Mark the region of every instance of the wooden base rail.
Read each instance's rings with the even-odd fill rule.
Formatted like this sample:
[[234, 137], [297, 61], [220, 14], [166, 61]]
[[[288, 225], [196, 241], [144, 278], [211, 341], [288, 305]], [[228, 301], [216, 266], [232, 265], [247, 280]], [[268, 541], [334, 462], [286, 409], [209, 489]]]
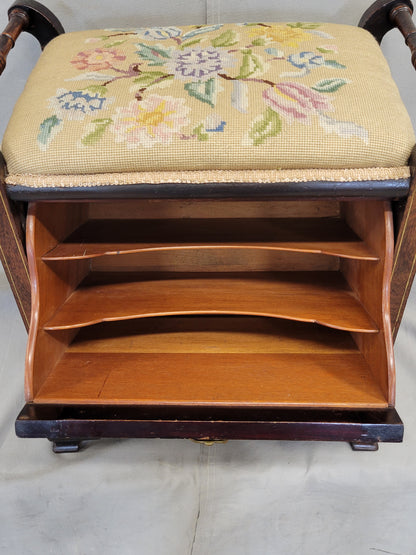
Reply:
[[403, 438], [403, 425], [395, 409], [375, 410], [355, 410], [351, 411], [282, 409], [278, 410], [262, 409], [238, 409], [216, 410], [214, 416], [211, 409], [204, 408], [186, 409], [182, 407], [164, 408], [140, 408], [133, 406], [101, 406], [97, 407], [26, 404], [16, 422], [16, 433], [20, 437], [46, 438], [53, 442], [55, 452], [77, 452], [85, 440], [112, 438], [180, 438], [210, 441], [241, 439], [320, 441], [341, 441], [350, 442], [354, 450], [376, 450], [378, 442], [401, 442]]

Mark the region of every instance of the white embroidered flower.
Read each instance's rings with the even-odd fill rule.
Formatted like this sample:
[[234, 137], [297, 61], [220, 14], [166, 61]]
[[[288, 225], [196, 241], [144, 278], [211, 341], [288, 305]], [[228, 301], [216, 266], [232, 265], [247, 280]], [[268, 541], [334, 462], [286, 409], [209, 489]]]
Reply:
[[138, 146], [151, 147], [158, 143], [168, 144], [183, 127], [189, 124], [189, 119], [187, 115], [189, 111], [184, 99], [167, 96], [163, 97], [155, 94], [148, 96], [141, 101], [133, 100], [125, 107], [118, 108], [110, 129], [116, 136], [116, 142], [125, 142], [128, 148], [133, 148]]

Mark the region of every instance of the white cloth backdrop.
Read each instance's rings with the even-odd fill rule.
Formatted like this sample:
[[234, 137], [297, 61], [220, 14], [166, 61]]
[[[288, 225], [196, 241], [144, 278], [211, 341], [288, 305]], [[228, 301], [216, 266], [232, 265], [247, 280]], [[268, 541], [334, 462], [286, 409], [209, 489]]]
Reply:
[[[397, 407], [405, 423], [405, 440], [403, 444], [381, 444], [379, 453], [355, 453], [344, 443], [234, 441], [209, 447], [184, 440], [100, 440], [78, 454], [53, 455], [47, 440], [24, 440], [14, 437], [14, 420], [23, 404], [23, 375], [26, 334], [4, 274], [0, 270], [0, 553], [10, 555], [52, 554], [155, 555], [375, 555], [379, 554], [416, 555], [416, 366], [416, 292], [410, 300], [395, 348], [398, 377]], [[59, 17], [68, 31], [96, 27], [133, 26], [253, 20], [326, 20], [355, 24], [368, 4], [367, 0], [256, 0], [227, 0], [118, 1], [44, 0]], [[2, 133], [14, 103], [38, 54], [34, 39], [28, 36], [21, 39], [10, 57], [6, 73], [0, 80], [0, 129]], [[386, 39], [383, 47], [390, 62], [396, 60], [393, 72], [412, 117], [416, 124], [416, 73], [411, 70], [408, 53], [396, 32]], [[4, 26], [8, 2], [0, 0], [0, 27]]]

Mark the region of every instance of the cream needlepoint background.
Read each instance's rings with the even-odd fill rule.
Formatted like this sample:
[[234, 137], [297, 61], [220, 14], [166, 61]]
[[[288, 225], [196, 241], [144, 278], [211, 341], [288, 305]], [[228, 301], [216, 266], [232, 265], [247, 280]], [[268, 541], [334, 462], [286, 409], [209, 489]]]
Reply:
[[[284, 170], [303, 170], [293, 176], [294, 181], [309, 179], [306, 170], [381, 168], [370, 172], [374, 179], [401, 178], [415, 140], [411, 123], [387, 64], [375, 40], [367, 31], [351, 26], [322, 23], [267, 23], [217, 24], [202, 26], [166, 26], [122, 30], [104, 29], [65, 34], [55, 39], [46, 47], [17, 104], [3, 141], [3, 149], [9, 173], [8, 184], [54, 185], [54, 175], [59, 186], [83, 184], [87, 175], [115, 173], [113, 181], [120, 184], [131, 182], [131, 174], [138, 174], [136, 182], [160, 183], [159, 172], [172, 172], [168, 180], [175, 182], [187, 177], [174, 172], [218, 170], [271, 170], [276, 173], [258, 178], [268, 182], [289, 180]], [[382, 170], [397, 166], [397, 174]], [[156, 174], [150, 180], [144, 172]], [[203, 183], [205, 174], [195, 179]], [[92, 185], [100, 181], [93, 177]]]

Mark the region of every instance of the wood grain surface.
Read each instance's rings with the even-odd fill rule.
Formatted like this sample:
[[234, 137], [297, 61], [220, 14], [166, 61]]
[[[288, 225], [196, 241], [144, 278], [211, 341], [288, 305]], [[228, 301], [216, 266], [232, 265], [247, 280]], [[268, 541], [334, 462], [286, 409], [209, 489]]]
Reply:
[[88, 276], [43, 327], [47, 330], [76, 328], [104, 321], [129, 319], [159, 315], [190, 314], [239, 314], [278, 317], [303, 321], [316, 322], [332, 327], [347, 330], [374, 333], [378, 331], [377, 326], [351, 291], [339, 272], [286, 272], [184, 273], [178, 272], [162, 273], [127, 273], [123, 275], [115, 273], [98, 272]]

